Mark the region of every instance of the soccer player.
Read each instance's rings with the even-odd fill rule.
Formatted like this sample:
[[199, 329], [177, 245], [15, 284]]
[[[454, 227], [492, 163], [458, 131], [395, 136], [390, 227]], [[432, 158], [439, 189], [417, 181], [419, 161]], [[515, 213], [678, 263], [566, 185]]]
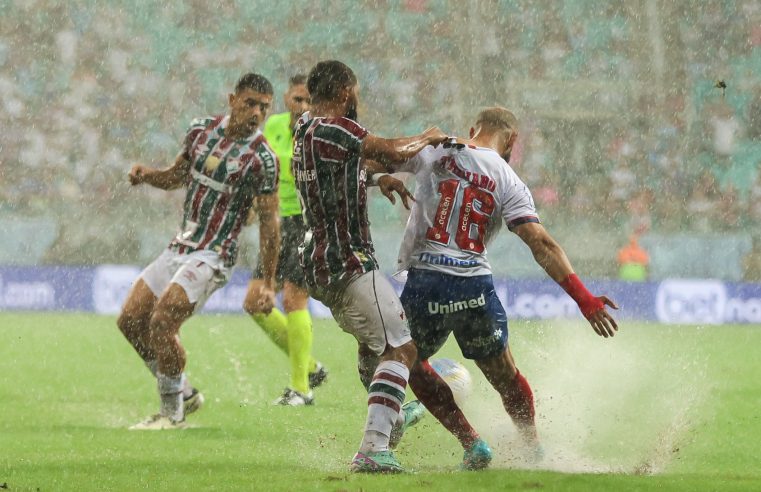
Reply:
[[588, 291], [575, 273], [564, 251], [539, 222], [530, 191], [508, 164], [512, 147], [517, 137], [517, 119], [505, 108], [494, 107], [481, 111], [467, 141], [453, 139], [438, 148], [428, 147], [396, 170], [416, 173], [415, 202], [407, 225], [399, 259], [400, 269], [409, 271], [401, 298], [418, 351], [418, 358], [411, 371], [410, 386], [423, 404], [461, 443], [465, 451], [462, 466], [468, 470], [487, 467], [492, 457], [490, 448], [479, 436], [456, 405], [451, 390], [429, 365], [428, 359], [440, 349], [452, 331], [465, 358], [473, 360], [500, 395], [505, 409], [516, 425], [535, 459], [541, 459], [542, 449], [537, 435], [532, 391], [526, 379], [517, 368], [509, 347], [507, 317], [494, 289], [490, 265], [486, 256], [486, 245], [499, 231], [502, 221], [529, 246], [536, 261], [576, 302], [596, 333], [610, 338], [618, 328], [604, 306], [618, 307], [605, 296], [596, 297]]
[[264, 126], [264, 136], [278, 157], [280, 169], [279, 181], [281, 245], [277, 268], [278, 288], [282, 288], [284, 313], [274, 307], [269, 314], [262, 313], [258, 308], [260, 288], [263, 282], [261, 263], [257, 264], [253, 278], [250, 282], [244, 304], [244, 308], [275, 344], [288, 355], [291, 369], [290, 382], [281, 397], [277, 399], [276, 404], [296, 406], [313, 404], [313, 394], [311, 389], [320, 385], [327, 378], [327, 371], [312, 355], [312, 328], [308, 305], [308, 295], [303, 271], [298, 260], [298, 247], [303, 240], [305, 231], [300, 205], [291, 168], [291, 160], [293, 153], [293, 129], [301, 114], [308, 110], [310, 97], [306, 87], [306, 75], [294, 75], [289, 81], [289, 86], [284, 96], [287, 112], [270, 116]]
[[161, 171], [138, 164], [132, 167], [128, 177], [132, 185], [147, 184], [164, 190], [187, 187], [181, 230], [161, 255], [143, 270], [130, 292], [117, 322], [120, 329], [157, 380], [161, 407], [158, 413], [130, 428], [137, 430], [177, 429], [185, 426], [185, 415], [197, 409], [203, 401], [202, 396], [190, 386], [184, 373], [186, 357], [178, 335], [182, 323], [200, 309], [211, 294], [228, 281], [238, 253], [238, 236], [254, 200], [259, 211], [260, 247], [263, 275], [256, 310], [266, 313], [274, 306], [275, 271], [279, 245], [277, 158], [258, 128], [271, 104], [273, 91], [270, 82], [261, 75], [249, 73], [242, 76], [229, 96], [230, 114], [193, 120], [184, 140], [183, 146], [173, 165]]
[[303, 115], [296, 130], [293, 160], [293, 168], [307, 229], [300, 256], [310, 294], [328, 306], [341, 328], [355, 337], [363, 350], [379, 356], [377, 367], [359, 369], [368, 390], [368, 411], [363, 439], [351, 465], [353, 472], [397, 472], [403, 469], [388, 447], [392, 428], [399, 418], [411, 366], [416, 358], [416, 348], [411, 339], [403, 308], [389, 281], [378, 271], [368, 222], [365, 159], [374, 159], [383, 164], [406, 161], [428, 145], [437, 145], [447, 137], [435, 127], [415, 137], [384, 139], [373, 135], [357, 123], [358, 83], [353, 71], [343, 63], [331, 60], [318, 62], [309, 73], [307, 85], [311, 98], [311, 112]]

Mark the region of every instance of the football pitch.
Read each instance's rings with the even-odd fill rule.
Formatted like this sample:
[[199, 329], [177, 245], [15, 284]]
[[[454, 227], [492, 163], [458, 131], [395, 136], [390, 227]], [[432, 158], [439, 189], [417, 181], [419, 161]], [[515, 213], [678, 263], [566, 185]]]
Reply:
[[[547, 455], [542, 463], [532, 466], [523, 460], [517, 435], [494, 394], [471, 363], [466, 363], [476, 382], [464, 410], [496, 452], [493, 468], [482, 472], [459, 472], [462, 451], [457, 442], [430, 416], [408, 431], [396, 453], [408, 472], [397, 476], [350, 475], [347, 466], [359, 443], [366, 413], [365, 395], [356, 375], [356, 342], [329, 321], [315, 322], [315, 354], [331, 371], [327, 383], [315, 391], [316, 403], [313, 407], [285, 408], [271, 405], [287, 382], [287, 360], [246, 316], [195, 316], [181, 332], [188, 354], [187, 371], [193, 384], [206, 394], [206, 406], [188, 418], [190, 430], [134, 433], [125, 428], [157, 410], [156, 384], [116, 328], [114, 317], [79, 314], [0, 314], [0, 488], [13, 491], [88, 490], [517, 490], [761, 490], [761, 326], [677, 326], [624, 322], [620, 334], [611, 340], [600, 339], [582, 322], [512, 322], [509, 339], [519, 366], [533, 387], [537, 403], [538, 425]], [[441, 355], [463, 360], [455, 346], [448, 344]]]

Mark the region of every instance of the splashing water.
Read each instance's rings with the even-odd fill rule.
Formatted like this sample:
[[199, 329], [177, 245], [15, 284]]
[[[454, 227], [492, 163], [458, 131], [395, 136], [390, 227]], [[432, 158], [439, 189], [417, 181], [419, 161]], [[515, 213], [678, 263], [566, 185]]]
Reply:
[[702, 404], [705, 394], [705, 364], [687, 347], [677, 353], [667, 353], [650, 331], [622, 332], [615, 339], [602, 341], [578, 327], [554, 326], [545, 330], [528, 345], [513, 349], [518, 365], [529, 380], [535, 395], [539, 435], [545, 450], [545, 459], [538, 463], [532, 463], [517, 431], [502, 407], [499, 398], [482, 377], [475, 376], [476, 389], [464, 408], [467, 416], [495, 451], [494, 467], [544, 469], [572, 473], [615, 473], [656, 474], [664, 471], [691, 427], [693, 411]]

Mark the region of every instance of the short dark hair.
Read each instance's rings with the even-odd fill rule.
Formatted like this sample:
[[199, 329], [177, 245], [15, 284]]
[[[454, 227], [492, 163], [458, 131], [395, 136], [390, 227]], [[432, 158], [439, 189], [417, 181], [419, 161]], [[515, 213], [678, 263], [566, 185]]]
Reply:
[[299, 85], [305, 85], [307, 82], [307, 75], [301, 73], [297, 74], [296, 74], [289, 78], [289, 87], [291, 87]]
[[272, 84], [266, 77], [256, 73], [245, 73], [238, 81], [235, 87], [235, 92], [236, 94], [245, 89], [250, 89], [258, 93], [272, 95], [274, 92]]
[[310, 71], [307, 82], [307, 88], [311, 96], [312, 102], [330, 101], [336, 98], [340, 90], [346, 88], [356, 85], [357, 81], [355, 74], [348, 66], [341, 62], [336, 60], [330, 60], [317, 63]]

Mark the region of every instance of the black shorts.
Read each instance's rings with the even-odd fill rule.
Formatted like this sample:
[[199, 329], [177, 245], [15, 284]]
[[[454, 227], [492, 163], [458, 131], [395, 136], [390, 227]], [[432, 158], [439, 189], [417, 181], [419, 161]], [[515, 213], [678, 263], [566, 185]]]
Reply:
[[[302, 244], [306, 230], [301, 214], [281, 218], [280, 225], [281, 242], [277, 268], [276, 278], [279, 288], [282, 288], [283, 283], [287, 281], [296, 285], [306, 290], [306, 284], [303, 270], [300, 264], [298, 248]], [[262, 278], [261, 258], [258, 256], [256, 268], [253, 273], [253, 278], [258, 279]]]

